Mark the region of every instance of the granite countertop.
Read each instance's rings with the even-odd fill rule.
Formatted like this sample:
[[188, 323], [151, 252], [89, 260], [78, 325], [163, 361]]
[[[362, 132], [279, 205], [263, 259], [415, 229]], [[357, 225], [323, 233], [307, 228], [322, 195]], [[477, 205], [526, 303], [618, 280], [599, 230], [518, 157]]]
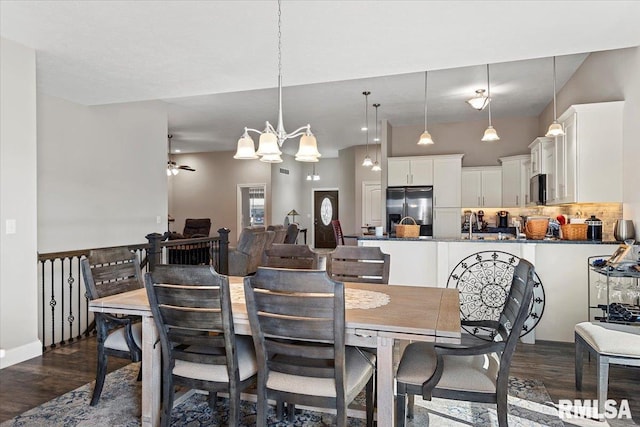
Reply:
[[498, 243], [502, 244], [521, 243], [552, 244], [619, 244], [622, 242], [612, 241], [573, 240], [562, 240], [556, 239], [544, 240], [516, 239], [512, 238], [507, 240], [487, 239], [479, 239], [475, 238], [479, 234], [481, 238], [481, 233], [475, 234], [474, 232], [474, 237], [473, 241], [466, 238], [402, 238], [385, 236], [365, 235], [352, 235], [347, 237], [356, 238], [359, 240], [376, 240], [399, 241], [414, 241], [437, 242], [456, 242], [489, 243]]

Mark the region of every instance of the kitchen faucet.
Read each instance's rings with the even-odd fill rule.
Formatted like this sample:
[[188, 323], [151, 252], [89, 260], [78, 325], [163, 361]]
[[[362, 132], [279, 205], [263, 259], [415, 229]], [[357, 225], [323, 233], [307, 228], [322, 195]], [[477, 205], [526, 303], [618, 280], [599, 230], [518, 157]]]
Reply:
[[469, 218], [469, 240], [472, 240], [473, 236], [473, 232], [474, 216], [475, 218], [476, 224], [478, 227], [479, 228], [477, 213], [475, 212], [471, 212], [471, 214]]

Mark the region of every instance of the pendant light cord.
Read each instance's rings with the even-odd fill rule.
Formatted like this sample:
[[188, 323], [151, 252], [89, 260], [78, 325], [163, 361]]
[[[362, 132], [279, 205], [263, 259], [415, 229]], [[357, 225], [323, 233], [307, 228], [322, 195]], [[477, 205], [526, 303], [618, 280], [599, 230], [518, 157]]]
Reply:
[[[375, 107], [375, 138], [378, 139], [378, 143], [379, 142], [378, 127], [378, 107], [381, 105], [378, 103], [372, 105]], [[376, 146], [376, 155], [375, 160], [377, 163], [378, 159], [378, 150]]]
[[368, 114], [368, 95], [371, 93], [367, 91], [363, 92], [365, 96], [365, 119], [366, 139], [366, 154], [368, 157], [368, 147], [369, 135]]
[[493, 125], [492, 124], [491, 119], [491, 101], [490, 82], [490, 77], [489, 64], [486, 65], [487, 71], [487, 89], [488, 87], [487, 93], [487, 97], [489, 104], [488, 103], [489, 122], [489, 126]]
[[556, 101], [556, 58], [554, 55], [553, 60], [553, 96], [554, 116], [554, 121], [557, 120]]
[[424, 123], [425, 133], [427, 130], [427, 96], [428, 76], [428, 71], [425, 71], [425, 75], [424, 102]]

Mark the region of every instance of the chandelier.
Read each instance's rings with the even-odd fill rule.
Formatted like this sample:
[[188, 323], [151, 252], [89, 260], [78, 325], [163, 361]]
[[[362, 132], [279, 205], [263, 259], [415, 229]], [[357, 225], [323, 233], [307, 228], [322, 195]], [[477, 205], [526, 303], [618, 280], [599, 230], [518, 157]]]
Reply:
[[[278, 109], [278, 121], [276, 129], [267, 120], [263, 131], [245, 127], [244, 131], [237, 144], [237, 149], [234, 159], [255, 159], [259, 158], [261, 162], [276, 163], [281, 163], [282, 161], [280, 148], [286, 140], [301, 136], [298, 151], [295, 156], [295, 160], [303, 162], [318, 162], [321, 155], [318, 151], [316, 138], [312, 133], [309, 124], [299, 128], [291, 133], [287, 133], [284, 128], [283, 120], [282, 101], [282, 75], [281, 22], [281, 1], [278, 0]], [[256, 151], [253, 139], [249, 136], [249, 132], [260, 134], [258, 150]]]
[[475, 96], [466, 101], [471, 107], [479, 111], [483, 110], [487, 106], [490, 101], [489, 97], [485, 93], [485, 89], [477, 89], [475, 92]]

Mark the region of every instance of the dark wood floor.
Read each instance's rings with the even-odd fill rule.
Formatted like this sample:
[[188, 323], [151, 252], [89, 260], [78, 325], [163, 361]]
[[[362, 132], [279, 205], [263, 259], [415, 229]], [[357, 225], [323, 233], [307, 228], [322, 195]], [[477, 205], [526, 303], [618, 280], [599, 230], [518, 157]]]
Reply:
[[[29, 409], [94, 380], [96, 360], [95, 339], [87, 339], [47, 353], [43, 356], [0, 370], [0, 422], [7, 420]], [[561, 399], [596, 399], [595, 379], [595, 363], [586, 359], [583, 392], [577, 392], [574, 387], [574, 344], [543, 342], [539, 342], [534, 345], [519, 344], [514, 359], [511, 371], [511, 375], [523, 378], [536, 378], [543, 381], [554, 403]], [[610, 373], [609, 398], [618, 400], [629, 399], [632, 415], [635, 420], [640, 420], [640, 369], [636, 368], [612, 366]], [[127, 364], [123, 359], [110, 358], [109, 372]]]

